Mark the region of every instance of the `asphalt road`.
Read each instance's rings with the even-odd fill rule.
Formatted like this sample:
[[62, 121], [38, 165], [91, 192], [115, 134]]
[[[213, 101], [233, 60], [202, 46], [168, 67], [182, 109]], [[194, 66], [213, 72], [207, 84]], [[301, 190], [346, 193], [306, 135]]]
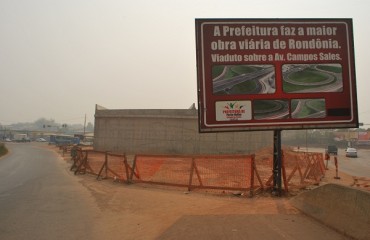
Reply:
[[32, 240], [51, 239], [91, 239], [91, 229], [94, 224], [92, 220], [97, 212], [87, 190], [79, 184], [79, 180], [69, 173], [68, 166], [55, 152], [45, 148], [42, 143], [9, 143], [6, 147], [10, 150], [10, 154], [0, 159], [0, 239], [28, 239]]
[[[352, 176], [363, 177], [365, 177], [370, 178], [370, 149], [357, 149], [358, 154], [358, 158], [350, 158], [345, 156], [345, 149], [338, 149], [338, 167], [339, 171], [342, 171]], [[332, 166], [333, 165], [333, 161], [331, 161]]]
[[[358, 158], [351, 158], [345, 156], [345, 149], [339, 148], [337, 157], [338, 165], [338, 170], [347, 174], [351, 176], [364, 177], [370, 178], [370, 149], [364, 149], [358, 148], [357, 150], [358, 154]], [[310, 148], [306, 149], [301, 147], [300, 150], [312, 152], [318, 152], [325, 153], [326, 148]], [[335, 168], [334, 159], [332, 155], [329, 162], [330, 168]]]

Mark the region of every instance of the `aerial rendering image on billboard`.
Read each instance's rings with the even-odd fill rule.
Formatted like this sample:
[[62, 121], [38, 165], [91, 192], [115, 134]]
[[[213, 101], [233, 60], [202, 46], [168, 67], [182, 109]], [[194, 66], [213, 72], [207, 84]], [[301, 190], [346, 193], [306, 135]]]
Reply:
[[342, 68], [340, 64], [285, 64], [282, 69], [283, 75], [283, 88], [284, 92], [291, 93], [328, 92], [342, 92], [343, 88], [342, 72]]
[[255, 100], [253, 103], [253, 113], [254, 119], [259, 119], [257, 120], [266, 119], [284, 119], [289, 117], [289, 102], [286, 100]]
[[292, 118], [298, 119], [309, 118], [325, 118], [326, 116], [326, 110], [325, 99], [293, 99], [291, 100]]
[[358, 118], [357, 99], [352, 19], [335, 18], [337, 19], [195, 19], [197, 66], [197, 85], [199, 128], [199, 132], [238, 131], [289, 129], [346, 128], [354, 128], [359, 126]]
[[212, 67], [212, 73], [213, 93], [216, 95], [226, 95], [249, 94], [254, 94], [275, 93], [275, 71], [273, 65], [216, 65]]

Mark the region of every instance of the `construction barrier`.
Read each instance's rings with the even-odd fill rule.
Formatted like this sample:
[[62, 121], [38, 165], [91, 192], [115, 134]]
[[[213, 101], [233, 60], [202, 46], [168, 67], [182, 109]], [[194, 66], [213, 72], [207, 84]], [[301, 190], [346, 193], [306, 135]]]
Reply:
[[135, 155], [132, 165], [128, 164], [127, 157], [123, 154], [114, 154], [107, 152], [101, 152], [97, 151], [76, 149], [77, 153], [72, 157], [73, 163], [71, 169], [77, 174], [84, 173], [88, 173], [96, 175], [97, 179], [112, 178], [129, 183], [148, 183], [172, 186], [186, 187], [190, 190], [197, 189], [213, 189], [249, 191], [253, 196], [253, 190], [257, 188], [262, 188], [262, 182], [257, 176], [257, 183], [256, 187], [254, 178], [258, 175], [255, 168], [254, 155], [228, 155], [206, 156], [155, 155]]
[[117, 154], [106, 152], [90, 150], [83, 150], [76, 147], [75, 152], [72, 156], [73, 164], [70, 171], [74, 171], [75, 174], [82, 173], [89, 173], [97, 176], [97, 179], [102, 179], [111, 178], [115, 180], [124, 181], [128, 181], [129, 177], [129, 171], [132, 171], [131, 167], [128, 165], [126, 155], [122, 154]]
[[190, 190], [195, 189], [214, 189], [231, 190], [250, 191], [250, 194], [253, 195], [253, 191], [256, 187], [254, 183], [254, 174], [256, 170], [254, 167], [254, 155], [224, 155], [192, 156], [166, 155], [136, 155], [133, 167], [133, 171], [130, 178], [132, 182], [139, 182], [186, 187]]
[[287, 183], [292, 185], [294, 184], [298, 186], [302, 186], [314, 184], [318, 184], [325, 175], [325, 168], [324, 161], [322, 153], [304, 152], [297, 153], [293, 152], [285, 152], [284, 159], [284, 164], [283, 165], [287, 175], [286, 179]]
[[[284, 189], [285, 191], [289, 191], [289, 187], [298, 188], [303, 188], [309, 185], [318, 184], [325, 175], [325, 170], [324, 157], [322, 153], [306, 152], [298, 152], [288, 151], [284, 150], [286, 151], [282, 151], [282, 177]], [[272, 169], [273, 160], [271, 155], [270, 157], [262, 159], [256, 162], [258, 171], [262, 177], [264, 184], [263, 188], [268, 188], [272, 187], [273, 176]]]
[[129, 175], [132, 170], [127, 161], [126, 155], [122, 154], [115, 154], [107, 152], [105, 154], [105, 160], [99, 171], [97, 178], [113, 178], [114, 180], [123, 181], [127, 182], [129, 179]]
[[[112, 178], [112, 179], [128, 183], [144, 183], [164, 185], [181, 187], [185, 187], [189, 190], [200, 189], [205, 189], [249, 191], [249, 195], [253, 195], [258, 190], [268, 189], [272, 187], [272, 157], [270, 156], [261, 158], [256, 160], [254, 155], [140, 155], [142, 154], [134, 155], [132, 161], [128, 162], [126, 154], [118, 154], [107, 152], [96, 151], [89, 149], [85, 150], [78, 147], [75, 147], [70, 150], [73, 162], [71, 169], [75, 174], [88, 173], [96, 175], [98, 179]], [[310, 185], [319, 183], [321, 179], [325, 174], [324, 157], [322, 153], [310, 153], [287, 151], [283, 151], [282, 160], [282, 173], [284, 189], [287, 193], [291, 187], [296, 188], [300, 188]]]
[[59, 146], [58, 146], [60, 151], [62, 152], [62, 155], [64, 158], [65, 154], [70, 153], [73, 147], [73, 145], [61, 145]]

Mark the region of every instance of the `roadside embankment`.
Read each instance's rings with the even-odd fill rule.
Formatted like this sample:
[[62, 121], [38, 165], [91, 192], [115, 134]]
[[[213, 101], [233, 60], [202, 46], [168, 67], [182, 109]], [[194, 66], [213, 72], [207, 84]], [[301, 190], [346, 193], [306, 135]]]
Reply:
[[7, 154], [8, 150], [3, 143], [0, 143], [0, 157], [1, 157], [6, 154]]
[[291, 200], [292, 204], [306, 214], [346, 235], [355, 239], [364, 240], [370, 240], [370, 192], [365, 191], [341, 185], [333, 184], [327, 184], [306, 192], [302, 193]]

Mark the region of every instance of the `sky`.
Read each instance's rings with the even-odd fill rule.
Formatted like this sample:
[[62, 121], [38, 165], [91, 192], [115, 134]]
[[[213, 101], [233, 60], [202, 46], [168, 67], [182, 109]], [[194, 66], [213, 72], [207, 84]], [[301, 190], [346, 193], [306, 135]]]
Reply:
[[87, 122], [94, 122], [95, 104], [111, 109], [185, 109], [197, 102], [196, 56], [195, 35], [195, 18], [353, 18], [359, 122], [370, 124], [370, 106], [369, 102], [370, 82], [368, 75], [370, 51], [370, 13], [370, 0], [313, 0], [309, 1], [291, 0], [268, 0], [260, 1], [238, 0], [85, 0], [0, 0], [0, 124], [5, 125], [21, 122], [33, 122], [41, 118], [52, 119], [59, 123], [73, 124], [84, 123], [85, 114]]

